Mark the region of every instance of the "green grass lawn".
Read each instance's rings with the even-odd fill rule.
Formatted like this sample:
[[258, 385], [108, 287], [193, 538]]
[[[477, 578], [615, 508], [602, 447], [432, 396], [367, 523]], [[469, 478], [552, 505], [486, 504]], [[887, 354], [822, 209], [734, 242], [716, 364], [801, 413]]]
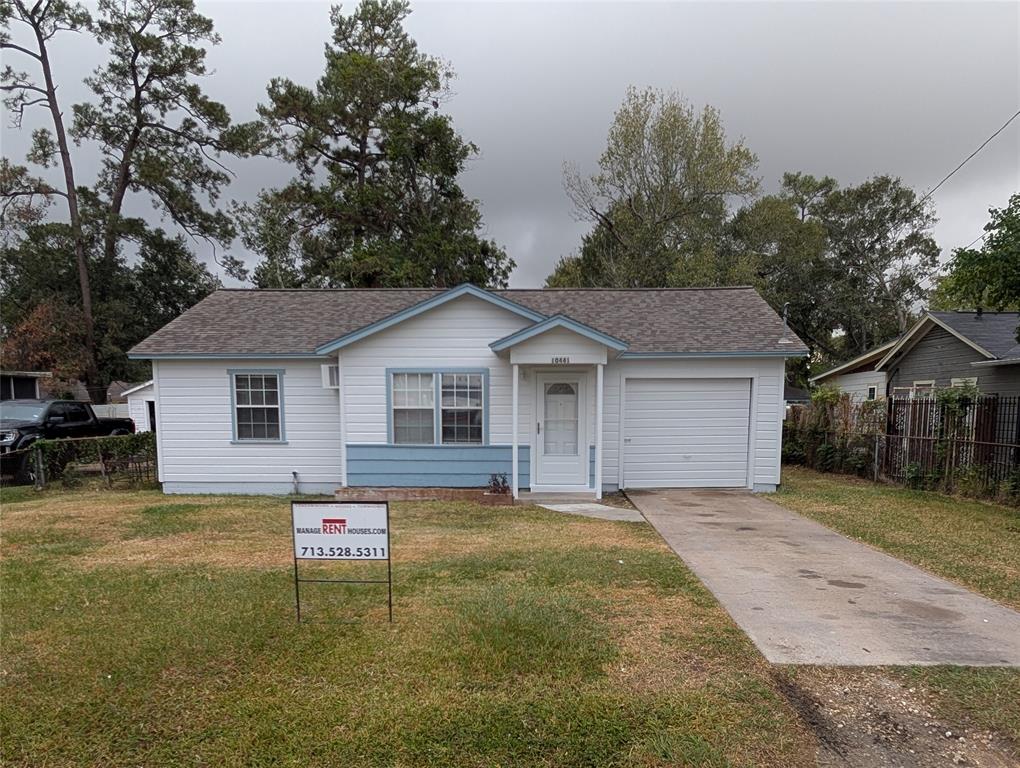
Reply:
[[[776, 502], [842, 533], [1020, 610], [1020, 511], [1014, 508], [926, 491], [915, 491], [845, 476], [785, 466], [781, 491], [773, 497]], [[977, 724], [1005, 735], [1020, 748], [1020, 670], [949, 668], [915, 668], [900, 674], [905, 680], [926, 685], [941, 698], [941, 711], [951, 715], [965, 713]]]
[[874, 483], [843, 475], [825, 474], [797, 467], [784, 467], [782, 488], [773, 498], [779, 503], [855, 539], [862, 541], [1020, 610], [1020, 510], [986, 502]]
[[0, 664], [0, 763], [6, 766], [603, 766], [787, 766], [812, 764], [813, 741], [777, 689], [767, 665], [695, 578], [646, 525], [597, 521], [529, 508], [491, 509], [465, 504], [393, 504], [395, 624], [386, 623], [385, 588], [306, 585], [302, 595], [308, 622], [295, 623], [288, 503], [275, 498], [165, 497], [156, 492], [4, 492], [2, 496], [2, 660]]

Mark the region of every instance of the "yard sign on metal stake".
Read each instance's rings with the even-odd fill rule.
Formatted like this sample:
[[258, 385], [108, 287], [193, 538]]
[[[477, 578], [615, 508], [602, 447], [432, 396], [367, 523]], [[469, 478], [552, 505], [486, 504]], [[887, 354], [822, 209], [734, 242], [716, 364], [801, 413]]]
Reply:
[[[301, 619], [300, 583], [387, 584], [389, 621], [392, 622], [393, 614], [388, 502], [291, 502], [294, 557], [294, 575], [297, 621]], [[301, 579], [299, 573], [298, 560], [369, 561], [387, 561], [387, 579]]]

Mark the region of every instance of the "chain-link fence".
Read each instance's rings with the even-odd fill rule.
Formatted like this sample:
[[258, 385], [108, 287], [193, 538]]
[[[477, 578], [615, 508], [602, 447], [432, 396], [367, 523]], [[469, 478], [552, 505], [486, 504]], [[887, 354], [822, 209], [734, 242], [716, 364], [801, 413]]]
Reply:
[[4, 453], [4, 483], [33, 484], [40, 489], [55, 485], [67, 488], [77, 487], [92, 482], [107, 488], [124, 487], [142, 487], [156, 482], [156, 446], [154, 432], [145, 432], [128, 435], [58, 440], [38, 440], [26, 449]]

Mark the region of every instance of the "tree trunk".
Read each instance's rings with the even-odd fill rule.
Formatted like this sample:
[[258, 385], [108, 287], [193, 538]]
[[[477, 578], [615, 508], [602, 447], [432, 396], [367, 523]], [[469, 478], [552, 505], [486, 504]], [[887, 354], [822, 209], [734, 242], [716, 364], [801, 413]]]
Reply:
[[43, 33], [34, 16], [30, 16], [39, 51], [40, 62], [44, 77], [47, 102], [52, 118], [62, 166], [81, 295], [86, 347], [85, 383], [94, 403], [104, 403], [106, 399], [105, 387], [100, 377], [97, 363], [90, 279], [73, 170], [64, 124], [59, 106], [45, 39]]

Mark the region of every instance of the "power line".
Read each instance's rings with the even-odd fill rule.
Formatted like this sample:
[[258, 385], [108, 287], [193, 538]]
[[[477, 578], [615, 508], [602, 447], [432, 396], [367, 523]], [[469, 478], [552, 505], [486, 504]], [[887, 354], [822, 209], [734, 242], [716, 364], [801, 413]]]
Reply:
[[[919, 199], [916, 206], [920, 206], [927, 200], [942, 186], [1013, 122], [1020, 114], [1019, 109], [1001, 126], [993, 133], [979, 146], [932, 188]], [[940, 265], [935, 272], [925, 276], [919, 281], [919, 286], [928, 281], [930, 287], [934, 284], [934, 280], [942, 270], [948, 266], [948, 262]], [[963, 250], [969, 249], [980, 240], [984, 239], [988, 233], [984, 232], [965, 246]]]
[[955, 168], [940, 181], [917, 202], [922, 203], [928, 199], [950, 178], [962, 168], [986, 146], [993, 140], [1020, 115], [1020, 110], [1018, 110], [1000, 127]]

